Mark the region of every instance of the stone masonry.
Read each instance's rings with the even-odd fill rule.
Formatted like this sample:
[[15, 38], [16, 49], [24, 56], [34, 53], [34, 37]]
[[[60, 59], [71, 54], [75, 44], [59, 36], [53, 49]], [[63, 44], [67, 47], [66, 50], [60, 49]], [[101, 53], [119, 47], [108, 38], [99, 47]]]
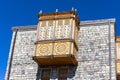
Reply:
[[[116, 67], [115, 63], [116, 58], [115, 53], [115, 20], [113, 19], [105, 19], [107, 20], [102, 20], [86, 21], [82, 21], [80, 24], [79, 39], [78, 43], [79, 41], [78, 48], [79, 46], [78, 61], [78, 66], [67, 66], [51, 67], [51, 73], [50, 80], [58, 80], [58, 69], [61, 67], [67, 67], [68, 69], [68, 73], [67, 80], [116, 80]], [[39, 67], [34, 61], [32, 58], [33, 55], [34, 57], [34, 53], [35, 47], [34, 43], [36, 40], [36, 32], [37, 26], [24, 26], [22, 27], [13, 27], [13, 33], [12, 38], [10, 51], [9, 55], [8, 64], [6, 72], [5, 80], [41, 80], [41, 72], [43, 68]]]

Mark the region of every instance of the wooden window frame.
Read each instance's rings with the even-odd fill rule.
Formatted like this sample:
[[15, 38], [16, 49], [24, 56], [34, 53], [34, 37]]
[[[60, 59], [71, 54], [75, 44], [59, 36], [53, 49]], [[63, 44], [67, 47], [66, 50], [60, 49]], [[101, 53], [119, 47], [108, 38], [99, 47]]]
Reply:
[[[47, 69], [49, 68], [45, 69], [42, 69], [41, 76], [41, 80], [50, 80], [51, 70], [52, 69]], [[45, 71], [47, 71], [49, 75], [49, 77], [47, 76], [48, 77], [43, 77], [47, 75], [45, 75]]]
[[[68, 70], [68, 68], [59, 68], [58, 73], [58, 80], [67, 80]], [[61, 75], [62, 73], [62, 77]], [[63, 75], [64, 75], [64, 76], [63, 77]]]

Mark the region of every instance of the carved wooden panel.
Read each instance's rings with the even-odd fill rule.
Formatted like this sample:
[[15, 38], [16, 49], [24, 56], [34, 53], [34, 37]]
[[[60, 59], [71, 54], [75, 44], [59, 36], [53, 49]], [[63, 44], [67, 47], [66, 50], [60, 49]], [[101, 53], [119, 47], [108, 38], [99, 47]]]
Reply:
[[45, 44], [38, 44], [36, 48], [36, 56], [45, 56], [53, 54], [52, 53], [52, 51], [53, 47], [52, 49], [53, 44], [51, 43], [45, 43], [47, 44], [43, 43]]
[[117, 64], [117, 73], [120, 73], [120, 60]]
[[[60, 42], [50, 43], [45, 43], [37, 44], [36, 49], [36, 56], [44, 56], [53, 55], [51, 54], [56, 55], [61, 55], [72, 54], [76, 56], [77, 58], [77, 54], [78, 52], [76, 48], [73, 44], [74, 43], [69, 42], [65, 42], [59, 41]], [[53, 54], [52, 52], [53, 50]]]
[[70, 42], [58, 42], [54, 44], [54, 55], [60, 55], [69, 54], [70, 50]]

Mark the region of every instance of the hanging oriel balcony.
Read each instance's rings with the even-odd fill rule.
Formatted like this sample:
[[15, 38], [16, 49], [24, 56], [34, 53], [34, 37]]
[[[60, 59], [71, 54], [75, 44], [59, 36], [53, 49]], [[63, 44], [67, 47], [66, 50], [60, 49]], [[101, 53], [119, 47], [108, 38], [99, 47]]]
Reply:
[[38, 65], [43, 66], [51, 66], [68, 65], [77, 65], [77, 61], [78, 47], [78, 38], [79, 24], [79, 20], [75, 11], [71, 11], [69, 12], [57, 12], [45, 14], [42, 14], [42, 13], [38, 15], [39, 17], [39, 21], [37, 29], [37, 40], [35, 44], [36, 45], [34, 59], [38, 64]]

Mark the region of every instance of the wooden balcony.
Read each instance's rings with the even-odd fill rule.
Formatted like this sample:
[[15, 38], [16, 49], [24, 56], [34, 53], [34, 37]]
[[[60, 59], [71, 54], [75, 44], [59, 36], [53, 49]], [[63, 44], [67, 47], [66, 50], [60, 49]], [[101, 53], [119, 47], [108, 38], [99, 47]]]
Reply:
[[61, 66], [66, 65], [77, 65], [77, 55], [78, 51], [77, 47], [76, 47], [74, 42], [68, 41], [57, 41], [52, 43], [48, 41], [49, 42], [45, 42], [37, 43], [36, 46], [35, 56], [33, 58], [35, 62], [37, 62], [39, 66], [58, 66], [63, 65]]
[[63, 65], [61, 66], [68, 65], [77, 65], [77, 60], [76, 60], [74, 55], [69, 55], [71, 54], [67, 55], [59, 55], [55, 56], [57, 55], [45, 56], [34, 56], [35, 63], [36, 62], [37, 62], [39, 66], [58, 66]]
[[33, 58], [38, 64], [38, 65], [43, 66], [54, 66], [73, 65], [77, 65], [77, 61], [78, 47], [78, 38], [79, 24], [80, 22], [77, 14], [76, 11], [72, 10], [73, 11], [65, 12], [59, 12], [47, 13], [45, 14], [41, 13], [38, 15], [39, 21], [37, 31], [37, 39], [35, 46], [36, 46], [35, 50], [35, 54]]

